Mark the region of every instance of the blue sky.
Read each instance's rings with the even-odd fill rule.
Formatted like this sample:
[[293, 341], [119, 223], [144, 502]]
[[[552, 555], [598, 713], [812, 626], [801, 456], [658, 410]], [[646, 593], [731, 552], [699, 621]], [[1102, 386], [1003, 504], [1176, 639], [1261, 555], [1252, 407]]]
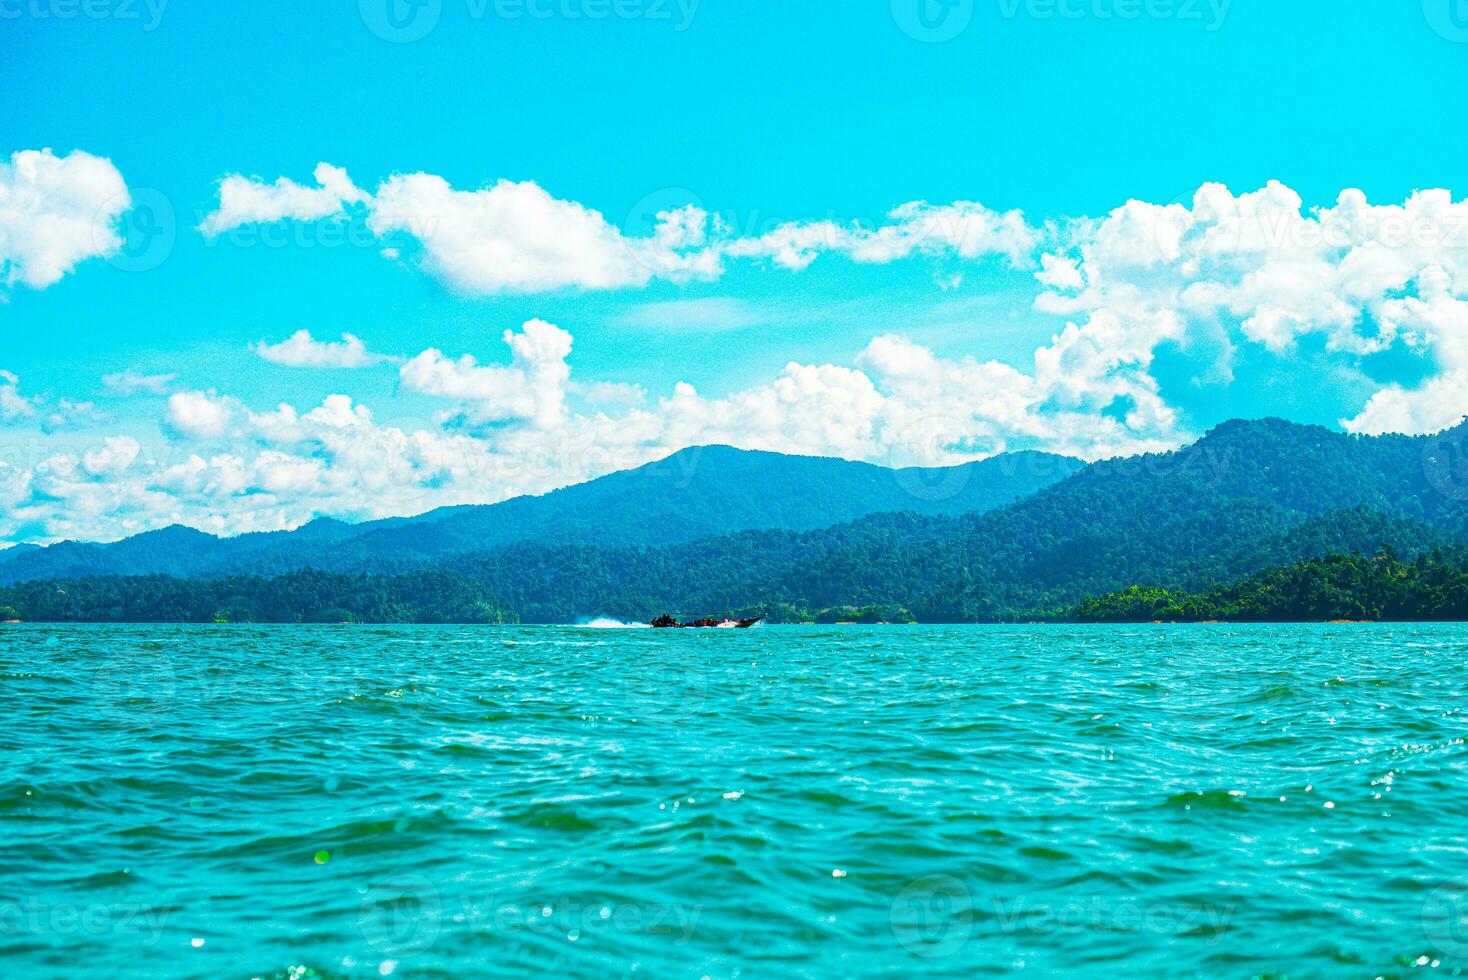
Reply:
[[[1458, 411], [1457, 307], [1427, 312], [1423, 272], [1446, 268], [1445, 305], [1465, 288], [1458, 239], [1414, 244], [1411, 260], [1364, 295], [1348, 282], [1357, 239], [1323, 257], [1350, 313], [1282, 296], [1277, 282], [1320, 272], [1294, 238], [1252, 287], [1192, 270], [1165, 288], [1107, 246], [1103, 220], [1131, 199], [1196, 215], [1199, 185], [1217, 181], [1238, 197], [1282, 181], [1305, 217], [1354, 187], [1373, 205], [1403, 207], [1414, 191], [1440, 187], [1459, 199], [1468, 152], [1468, 12], [1455, 0], [1395, 4], [1202, 0], [901, 0], [864, 4], [698, 0], [341, 0], [320, 4], [152, 4], [129, 0], [0, 0], [0, 160], [25, 150], [79, 151], [109, 161], [127, 187], [127, 207], [96, 219], [125, 236], [40, 289], [14, 278], [24, 260], [13, 225], [1, 317], [8, 329], [3, 368], [28, 406], [6, 417], [12, 489], [0, 497], [0, 538], [112, 537], [177, 519], [220, 532], [293, 524], [322, 511], [354, 518], [538, 489], [595, 474], [613, 457], [548, 464], [498, 479], [426, 471], [390, 500], [325, 469], [294, 481], [260, 476], [261, 452], [331, 467], [333, 448], [314, 435], [262, 438], [260, 415], [285, 402], [302, 414], [341, 393], [383, 426], [481, 442], [495, 459], [536, 457], [550, 447], [610, 438], [590, 422], [564, 431], [545, 414], [608, 415], [625, 463], [698, 439], [889, 460], [934, 461], [1032, 445], [1095, 456], [1178, 444], [1226, 417], [1272, 414], [1366, 431], [1433, 428]], [[473, 227], [449, 244], [371, 229], [381, 203], [349, 203], [328, 219], [243, 220], [211, 238], [196, 228], [221, 206], [219, 182], [228, 175], [310, 187], [318, 161], [339, 167], [369, 196], [398, 174], [432, 174], [463, 195], [508, 179], [596, 212], [630, 241], [654, 234], [657, 212], [695, 204], [726, 241], [756, 242], [788, 222], [880, 229], [904, 202], [981, 202], [985, 216], [1021, 212], [1034, 247], [923, 242], [877, 261], [829, 243], [800, 269], [781, 262], [768, 243], [720, 254], [716, 272], [622, 277], [611, 285], [504, 286], [492, 271], [445, 271], [449, 247], [489, 248]], [[288, 366], [250, 349], [304, 330], [320, 343], [352, 333], [374, 356], [366, 367]], [[538, 317], [574, 337], [567, 383], [553, 351], [500, 375], [465, 368], [511, 364], [502, 334]], [[53, 452], [98, 453], [110, 437], [137, 441], [135, 460], [61, 480]], [[1163, 300], [1220, 280], [1236, 291], [1181, 325], [1159, 318]], [[192, 457], [242, 459], [248, 477], [186, 484], [162, 474]], [[1036, 276], [1045, 252], [1077, 262], [1087, 286], [1053, 302]], [[1049, 346], [1061, 372], [1120, 371], [1086, 385], [1000, 377], [1001, 366], [1038, 380], [1036, 350]], [[231, 422], [190, 426], [175, 395], [215, 398]], [[1082, 328], [1088, 367], [1051, 342], [1070, 322]], [[126, 371], [156, 379], [125, 394], [100, 379]], [[673, 410], [679, 381], [708, 404]], [[881, 405], [842, 371], [873, 379]], [[849, 411], [860, 433], [834, 432]], [[444, 360], [406, 365], [430, 348]]]

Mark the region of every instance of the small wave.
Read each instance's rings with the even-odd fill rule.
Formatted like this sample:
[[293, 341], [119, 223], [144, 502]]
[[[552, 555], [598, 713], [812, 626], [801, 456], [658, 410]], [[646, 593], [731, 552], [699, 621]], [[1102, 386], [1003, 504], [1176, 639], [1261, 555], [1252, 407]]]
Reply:
[[595, 629], [624, 629], [649, 628], [648, 624], [636, 622], [626, 622], [608, 617], [599, 617], [575, 624], [580, 627]]
[[1229, 810], [1241, 807], [1244, 803], [1247, 794], [1241, 790], [1212, 789], [1200, 791], [1187, 791], [1174, 794], [1164, 799], [1162, 806], [1169, 809], [1201, 810], [1210, 811]]

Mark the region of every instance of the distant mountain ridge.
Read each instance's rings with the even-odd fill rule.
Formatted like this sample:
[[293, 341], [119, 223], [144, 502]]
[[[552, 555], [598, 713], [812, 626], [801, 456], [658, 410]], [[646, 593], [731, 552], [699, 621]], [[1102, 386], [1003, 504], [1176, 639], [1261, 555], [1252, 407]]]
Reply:
[[214, 577], [246, 573], [273, 574], [304, 567], [343, 569], [402, 569], [457, 555], [523, 543], [658, 546], [751, 529], [810, 530], [890, 510], [943, 516], [988, 510], [1022, 498], [1083, 468], [1082, 461], [1046, 453], [1019, 452], [952, 467], [891, 469], [861, 462], [708, 446], [686, 449], [659, 461], [538, 496], [524, 496], [489, 505], [446, 507], [411, 518], [392, 518], [353, 525], [322, 517], [293, 531], [258, 533], [223, 539], [177, 524], [107, 544], [65, 542], [0, 558], [0, 585], [30, 580], [161, 573], [181, 577]]
[[[33, 618], [166, 618], [176, 609], [233, 620], [285, 621], [337, 611], [332, 589], [352, 596], [351, 609], [400, 621], [439, 621], [470, 610], [476, 621], [573, 622], [596, 614], [643, 621], [660, 612], [763, 612], [778, 620], [863, 608], [876, 617], [962, 622], [1061, 617], [1083, 600], [1140, 586], [1198, 594], [1325, 555], [1444, 556], [1468, 568], [1468, 425], [1431, 436], [1357, 436], [1274, 419], [1225, 423], [1182, 450], [1073, 467], [1062, 480], [1026, 474], [1025, 459], [985, 461], [966, 474], [929, 473], [903, 487], [892, 470], [726, 451], [691, 481], [637, 470], [519, 503], [389, 522], [315, 550], [317, 567], [334, 560], [375, 574], [293, 573], [290, 589], [262, 578], [238, 577], [222, 588], [154, 579], [94, 578], [57, 587], [42, 583], [2, 592], [0, 601]], [[200, 537], [174, 529], [118, 543], [143, 552]], [[829, 527], [843, 500], [879, 508]], [[301, 531], [329, 536], [349, 533], [327, 524]], [[452, 583], [452, 608], [437, 594]], [[34, 562], [42, 552], [15, 558], [11, 563]], [[1021, 484], [1044, 484], [1027, 494]]]
[[455, 565], [531, 620], [557, 621], [592, 612], [636, 618], [663, 605], [686, 609], [783, 608], [813, 610], [846, 605], [902, 605], [926, 621], [999, 620], [1036, 614], [1139, 583], [1200, 590], [1329, 552], [1370, 552], [1384, 542], [1406, 556], [1468, 545], [1467, 468], [1468, 428], [1426, 437], [1360, 437], [1274, 419], [1220, 425], [1195, 444], [1177, 451], [1095, 464], [1003, 508], [960, 516], [871, 515], [845, 525], [803, 533], [750, 532], [698, 542], [698, 547], [637, 553], [592, 548], [521, 545], [460, 559]]

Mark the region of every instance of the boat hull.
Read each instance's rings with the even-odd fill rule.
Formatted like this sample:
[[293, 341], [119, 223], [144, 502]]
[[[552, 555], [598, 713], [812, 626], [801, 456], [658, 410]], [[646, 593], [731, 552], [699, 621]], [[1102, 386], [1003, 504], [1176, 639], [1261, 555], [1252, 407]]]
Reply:
[[650, 625], [657, 628], [696, 629], [704, 628], [727, 629], [747, 629], [761, 621], [763, 617], [759, 617], [748, 619], [704, 619], [682, 622], [674, 619], [670, 616], [664, 615], [652, 621]]

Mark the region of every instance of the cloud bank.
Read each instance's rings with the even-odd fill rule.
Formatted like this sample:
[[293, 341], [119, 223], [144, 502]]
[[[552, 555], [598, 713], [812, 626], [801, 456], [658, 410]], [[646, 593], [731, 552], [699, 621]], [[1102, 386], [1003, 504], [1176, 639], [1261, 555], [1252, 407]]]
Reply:
[[918, 201], [901, 205], [874, 226], [830, 221], [788, 222], [756, 236], [739, 236], [702, 208], [690, 205], [657, 212], [649, 235], [629, 235], [598, 211], [577, 202], [556, 198], [533, 181], [501, 180], [479, 189], [458, 190], [440, 176], [424, 173], [393, 175], [368, 194], [358, 189], [343, 169], [323, 162], [315, 170], [316, 187], [306, 187], [284, 177], [272, 181], [230, 174], [220, 183], [218, 208], [203, 219], [198, 229], [211, 238], [253, 222], [337, 220], [359, 207], [390, 257], [399, 257], [398, 238], [414, 243], [416, 264], [450, 288], [469, 295], [638, 288], [657, 280], [676, 282], [718, 279], [730, 259], [763, 260], [788, 270], [803, 270], [823, 254], [839, 254], [862, 263], [887, 263], [914, 255], [952, 255], [969, 260], [999, 255], [1018, 265], [1027, 262], [1039, 237], [1017, 210], [1000, 214], [972, 201], [935, 207]]
[[[1179, 389], [1215, 393], [1308, 363], [1325, 392], [1360, 392], [1338, 423], [1352, 432], [1426, 432], [1454, 424], [1468, 412], [1468, 205], [1442, 190], [1420, 190], [1399, 203], [1373, 204], [1358, 190], [1344, 190], [1330, 206], [1309, 209], [1280, 182], [1241, 194], [1207, 183], [1182, 202], [1128, 201], [1104, 215], [1031, 226], [1018, 212], [997, 212], [971, 202], [902, 205], [875, 223], [794, 222], [740, 237], [694, 206], [663, 211], [647, 235], [628, 235], [588, 206], [555, 198], [534, 183], [504, 181], [466, 191], [428, 174], [395, 175], [367, 194], [341, 169], [322, 164], [313, 185], [230, 177], [221, 185], [219, 209], [200, 226], [211, 235], [250, 221], [335, 220], [356, 209], [383, 239], [403, 235], [416, 249], [409, 260], [456, 289], [475, 294], [634, 288], [655, 280], [716, 279], [731, 262], [753, 262], [797, 273], [828, 254], [865, 264], [932, 256], [946, 263], [998, 260], [1034, 276], [1033, 308], [1056, 323], [1053, 333], [1022, 358], [944, 357], [895, 322], [844, 364], [792, 361], [768, 378], [713, 396], [682, 382], [652, 393], [617, 379], [584, 382], [575, 377], [573, 333], [539, 318], [493, 332], [471, 351], [425, 347], [407, 358], [385, 357], [354, 334], [319, 341], [307, 330], [253, 347], [259, 357], [289, 367], [394, 369], [401, 391], [436, 407], [419, 417], [370, 408], [347, 391], [322, 392], [318, 404], [256, 406], [241, 392], [183, 387], [172, 376], [119, 372], [104, 381], [110, 393], [155, 399], [159, 440], [104, 430], [84, 450], [58, 449], [31, 465], [0, 463], [0, 536], [109, 538], [178, 520], [221, 533], [292, 526], [317, 515], [377, 517], [540, 492], [707, 443], [907, 465], [948, 464], [1013, 449], [1037, 448], [1091, 459], [1175, 447], [1199, 434]], [[742, 329], [779, 313], [714, 296], [636, 306], [613, 326], [650, 330]], [[29, 394], [14, 374], [0, 373], [0, 420], [12, 426], [86, 425], [88, 405]], [[45, 266], [33, 244], [18, 252], [23, 271]]]

